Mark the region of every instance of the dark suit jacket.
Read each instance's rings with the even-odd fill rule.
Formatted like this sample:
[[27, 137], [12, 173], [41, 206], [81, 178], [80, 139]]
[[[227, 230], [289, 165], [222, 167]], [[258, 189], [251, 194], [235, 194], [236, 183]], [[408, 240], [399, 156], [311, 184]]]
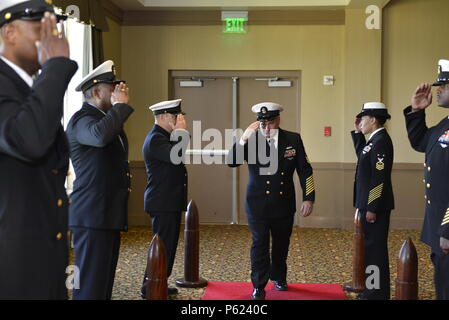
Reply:
[[441, 252], [440, 245], [440, 236], [449, 239], [449, 120], [446, 116], [440, 123], [433, 127], [429, 128], [426, 126], [425, 115], [425, 111], [420, 111], [411, 113], [411, 107], [407, 107], [404, 111], [409, 140], [412, 146], [416, 151], [425, 153], [424, 173], [425, 193], [426, 200], [425, 217], [421, 237], [422, 241], [432, 247], [435, 252]]
[[380, 214], [394, 209], [394, 197], [392, 187], [391, 176], [394, 154], [392, 141], [386, 130], [382, 129], [373, 136], [370, 140], [366, 142], [364, 135], [360, 133], [351, 132], [358, 160], [357, 164], [354, 188], [354, 207], [363, 210], [369, 211]]
[[[313, 170], [308, 160], [300, 134], [279, 129], [278, 142], [278, 168], [276, 172], [271, 172], [270, 176], [261, 174], [260, 168], [266, 168], [270, 165], [264, 161], [260, 161], [259, 157], [254, 157], [259, 151], [258, 145], [259, 139], [266, 140], [258, 130], [243, 147], [238, 142], [234, 144], [227, 157], [227, 164], [231, 167], [236, 167], [243, 164], [243, 160], [248, 163], [249, 175], [249, 179], [247, 187], [245, 208], [249, 219], [280, 218], [292, 215], [296, 212], [296, 201], [293, 177], [295, 169], [298, 175], [303, 192], [303, 201], [315, 201], [315, 190], [313, 176]], [[248, 145], [253, 143], [256, 147], [253, 152]], [[264, 142], [268, 150], [269, 146], [268, 143]], [[238, 154], [244, 155], [239, 160]]]
[[169, 132], [155, 124], [153, 128], [148, 134], [143, 145], [143, 154], [148, 178], [144, 196], [144, 210], [152, 215], [161, 212], [180, 212], [186, 210], [187, 204], [188, 176], [184, 163], [174, 164], [170, 156], [173, 148], [177, 145], [178, 141], [171, 141]]
[[133, 111], [133, 108], [126, 104], [117, 103], [105, 114], [94, 106], [84, 103], [83, 107], [71, 118], [67, 128], [67, 132], [70, 148], [70, 153], [76, 177], [72, 194], [70, 196], [72, 203], [69, 209], [69, 227], [76, 227], [127, 231], [127, 203], [130, 190], [130, 179], [128, 159], [128, 145], [126, 136], [123, 130], [123, 125]]
[[68, 167], [69, 155], [66, 137], [61, 124], [63, 112], [63, 98], [69, 82], [77, 69], [77, 63], [66, 58], [53, 58], [46, 62], [31, 88], [20, 78], [18, 74], [0, 59], [0, 299], [67, 299], [65, 283], [66, 276], [65, 271], [68, 264], [67, 237], [67, 215], [68, 201], [64, 185]]

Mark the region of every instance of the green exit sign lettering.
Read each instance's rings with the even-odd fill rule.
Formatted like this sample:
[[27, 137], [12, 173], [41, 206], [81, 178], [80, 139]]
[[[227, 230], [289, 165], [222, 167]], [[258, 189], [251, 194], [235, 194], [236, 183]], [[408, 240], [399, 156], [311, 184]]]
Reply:
[[245, 23], [246, 19], [244, 18], [226, 18], [225, 21], [225, 26], [224, 33], [246, 33], [246, 25]]

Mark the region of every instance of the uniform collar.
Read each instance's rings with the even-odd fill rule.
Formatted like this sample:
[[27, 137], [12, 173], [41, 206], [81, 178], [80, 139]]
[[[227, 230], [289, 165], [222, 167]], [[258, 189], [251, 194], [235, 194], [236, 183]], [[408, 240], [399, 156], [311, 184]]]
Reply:
[[86, 102], [87, 104], [88, 105], [95, 108], [96, 109], [105, 115], [107, 114], [102, 110], [96, 106], [90, 103]]
[[386, 129], [383, 127], [382, 127], [378, 129], [373, 132], [372, 133], [369, 138], [368, 141], [369, 141], [370, 139], [371, 141], [374, 136], [376, 134], [382, 130]]
[[24, 70], [20, 67], [3, 56], [0, 56], [1, 59], [16, 72], [25, 83], [30, 87], [34, 86], [33, 85], [33, 78]]

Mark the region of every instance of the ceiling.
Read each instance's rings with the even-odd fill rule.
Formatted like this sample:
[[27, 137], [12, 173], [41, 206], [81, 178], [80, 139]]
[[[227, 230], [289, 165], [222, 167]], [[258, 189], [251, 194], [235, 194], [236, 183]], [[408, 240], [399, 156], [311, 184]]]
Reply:
[[[278, 9], [282, 10], [291, 9], [341, 9], [353, 2], [362, 0], [109, 0], [125, 11], [158, 10], [182, 9], [187, 10], [216, 9], [247, 9], [256, 10], [271, 9], [269, 10]], [[371, 0], [372, 3], [377, 0]]]

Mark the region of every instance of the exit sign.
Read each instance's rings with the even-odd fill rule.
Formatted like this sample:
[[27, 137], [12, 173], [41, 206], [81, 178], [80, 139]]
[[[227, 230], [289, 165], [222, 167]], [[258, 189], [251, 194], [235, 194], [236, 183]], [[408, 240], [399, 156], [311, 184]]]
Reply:
[[246, 33], [247, 31], [248, 12], [246, 11], [223, 11], [222, 14], [222, 20], [224, 23], [224, 27], [223, 32], [226, 33], [230, 33], [239, 34]]
[[244, 18], [229, 18], [225, 19], [225, 28], [224, 33], [246, 33], [246, 29], [245, 20]]

